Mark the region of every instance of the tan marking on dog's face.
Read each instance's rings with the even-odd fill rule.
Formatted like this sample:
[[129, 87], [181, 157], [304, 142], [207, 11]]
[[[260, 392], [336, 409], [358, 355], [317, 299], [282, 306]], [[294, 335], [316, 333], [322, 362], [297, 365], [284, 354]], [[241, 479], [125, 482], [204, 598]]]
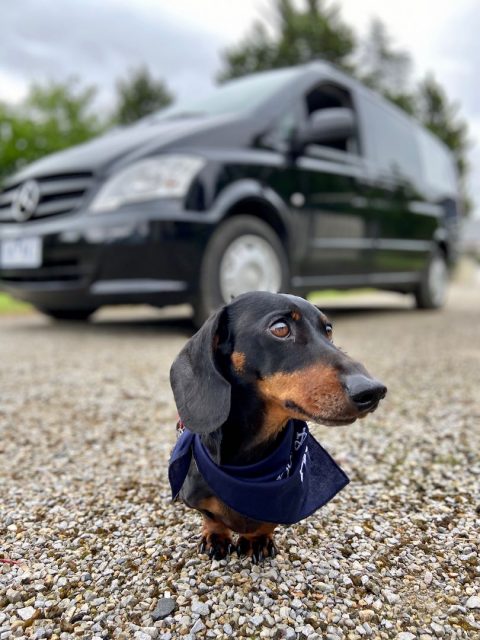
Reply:
[[[333, 367], [322, 365], [313, 365], [305, 369], [288, 373], [276, 373], [258, 382], [259, 393], [265, 403], [266, 413], [259, 440], [263, 441], [277, 435], [283, 428], [289, 418], [306, 419], [310, 418], [321, 423], [331, 424], [354, 421], [358, 417], [358, 413], [352, 404], [339, 380], [337, 372]], [[300, 408], [289, 406], [292, 402]], [[302, 409], [309, 415], [307, 416], [298, 409]]]
[[291, 312], [291, 316], [294, 321], [299, 321], [301, 318], [302, 317], [300, 312], [296, 309]]
[[246, 359], [245, 353], [234, 351], [231, 355], [231, 360], [233, 367], [236, 372], [240, 374], [244, 372]]

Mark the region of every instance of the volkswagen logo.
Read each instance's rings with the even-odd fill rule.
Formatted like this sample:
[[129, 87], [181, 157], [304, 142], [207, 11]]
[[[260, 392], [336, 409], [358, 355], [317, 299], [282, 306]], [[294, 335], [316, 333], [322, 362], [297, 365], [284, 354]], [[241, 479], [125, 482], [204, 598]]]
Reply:
[[38, 183], [34, 180], [28, 180], [19, 187], [11, 205], [13, 217], [19, 222], [23, 222], [29, 219], [34, 215], [40, 199], [40, 188]]

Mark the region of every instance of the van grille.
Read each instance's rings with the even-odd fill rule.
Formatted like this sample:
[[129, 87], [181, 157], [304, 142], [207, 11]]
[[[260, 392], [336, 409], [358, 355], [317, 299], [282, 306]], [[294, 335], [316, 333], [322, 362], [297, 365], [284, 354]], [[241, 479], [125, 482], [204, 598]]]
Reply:
[[[38, 203], [32, 214], [28, 216], [28, 220], [41, 218], [66, 213], [78, 208], [81, 204], [86, 193], [92, 184], [94, 176], [90, 173], [84, 172], [39, 177], [34, 180], [38, 185], [39, 189]], [[0, 223], [12, 223], [24, 221], [16, 216], [14, 202], [25, 182], [10, 185], [0, 192]]]

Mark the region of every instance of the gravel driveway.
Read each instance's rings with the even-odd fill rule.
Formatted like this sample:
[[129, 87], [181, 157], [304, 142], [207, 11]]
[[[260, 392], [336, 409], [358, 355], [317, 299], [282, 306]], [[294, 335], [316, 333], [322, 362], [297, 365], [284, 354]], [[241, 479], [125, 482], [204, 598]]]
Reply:
[[87, 327], [55, 326], [37, 315], [0, 319], [0, 555], [19, 564], [0, 564], [0, 638], [96, 639], [261, 638], [389, 639], [480, 638], [479, 490], [480, 478], [479, 376], [480, 370], [480, 289], [455, 287], [445, 312], [415, 312], [401, 305], [396, 308], [329, 310], [335, 324], [335, 340], [389, 386], [389, 395], [379, 411], [363, 422], [344, 428], [312, 427], [315, 434], [349, 473], [352, 483], [332, 502], [300, 525], [280, 528], [277, 540], [281, 555], [256, 567], [247, 560], [210, 561], [195, 552], [200, 516], [170, 502], [165, 469], [175, 435], [176, 413], [168, 382], [169, 365], [191, 331], [186, 322], [127, 320], [116, 312]]

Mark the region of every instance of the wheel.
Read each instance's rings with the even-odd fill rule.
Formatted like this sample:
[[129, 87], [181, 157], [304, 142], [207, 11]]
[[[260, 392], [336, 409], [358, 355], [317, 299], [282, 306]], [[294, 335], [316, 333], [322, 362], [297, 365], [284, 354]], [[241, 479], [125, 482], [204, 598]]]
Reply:
[[44, 314], [55, 320], [64, 321], [86, 321], [96, 310], [96, 308], [70, 309], [59, 309], [44, 308], [42, 307], [37, 309]]
[[243, 293], [255, 290], [277, 292], [287, 290], [289, 282], [289, 268], [284, 248], [278, 236], [269, 225], [255, 217], [246, 215], [240, 215], [226, 220], [213, 234], [208, 244], [203, 258], [200, 279], [199, 295], [194, 305], [194, 322], [199, 327], [215, 309]]
[[423, 273], [421, 280], [415, 291], [416, 304], [419, 309], [436, 309], [440, 308], [444, 305], [446, 296], [449, 278], [449, 271], [445, 255], [440, 249], [436, 249], [432, 254], [426, 268]]

